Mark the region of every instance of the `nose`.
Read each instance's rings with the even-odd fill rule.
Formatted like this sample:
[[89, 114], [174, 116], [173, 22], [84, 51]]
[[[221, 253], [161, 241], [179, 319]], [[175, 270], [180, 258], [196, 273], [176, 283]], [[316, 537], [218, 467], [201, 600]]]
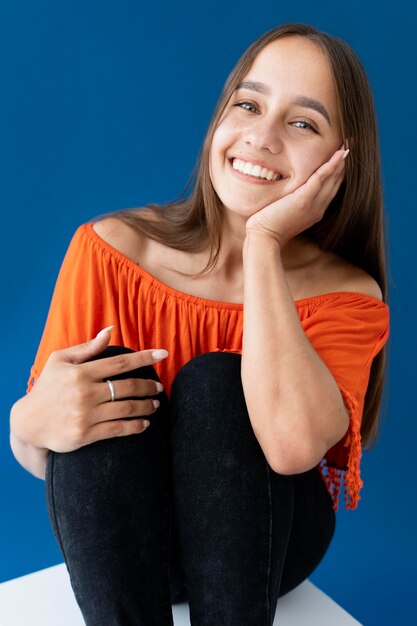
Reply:
[[246, 130], [246, 142], [252, 146], [254, 150], [261, 151], [265, 149], [274, 154], [279, 153], [283, 148], [283, 136], [282, 131], [279, 127], [279, 122], [271, 116], [256, 119]]

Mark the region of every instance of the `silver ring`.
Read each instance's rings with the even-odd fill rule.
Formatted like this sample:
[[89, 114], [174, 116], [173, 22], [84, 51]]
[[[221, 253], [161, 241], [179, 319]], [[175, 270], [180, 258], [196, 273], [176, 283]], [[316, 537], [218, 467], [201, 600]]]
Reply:
[[109, 387], [110, 392], [111, 396], [111, 400], [109, 401], [113, 402], [115, 399], [115, 389], [112, 381], [108, 379], [106, 381]]

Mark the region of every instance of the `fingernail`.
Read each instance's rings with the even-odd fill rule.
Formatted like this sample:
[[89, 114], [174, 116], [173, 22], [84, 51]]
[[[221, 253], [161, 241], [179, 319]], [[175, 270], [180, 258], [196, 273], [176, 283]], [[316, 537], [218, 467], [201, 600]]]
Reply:
[[143, 425], [146, 429], [150, 424], [151, 423], [147, 420], [143, 420]]
[[152, 351], [152, 358], [155, 360], [160, 360], [167, 357], [169, 353], [168, 352], [167, 350], [163, 349], [160, 349]]
[[105, 334], [105, 333], [110, 332], [114, 329], [114, 326], [112, 325], [105, 328], [100, 331], [99, 332], [96, 336], [96, 338], [98, 338]]
[[156, 382], [156, 388], [158, 392], [162, 392], [164, 388], [162, 384], [160, 382]]
[[348, 148], [347, 151], [346, 149], [343, 155], [343, 159], [345, 159], [350, 151]]
[[156, 409], [157, 408], [160, 406], [160, 402], [157, 400], [152, 400], [153, 405]]

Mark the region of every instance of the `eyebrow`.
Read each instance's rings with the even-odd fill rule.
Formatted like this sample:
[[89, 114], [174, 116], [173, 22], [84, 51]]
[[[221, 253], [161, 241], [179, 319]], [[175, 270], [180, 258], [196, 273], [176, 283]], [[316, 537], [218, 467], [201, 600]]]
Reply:
[[[321, 114], [327, 121], [330, 126], [331, 126], [330, 116], [322, 103], [312, 98], [303, 95], [299, 95], [291, 100], [290, 104], [312, 109]], [[264, 95], [272, 95], [271, 89], [264, 83], [256, 81], [243, 81], [236, 86], [236, 91], [240, 89], [246, 89], [258, 92]]]

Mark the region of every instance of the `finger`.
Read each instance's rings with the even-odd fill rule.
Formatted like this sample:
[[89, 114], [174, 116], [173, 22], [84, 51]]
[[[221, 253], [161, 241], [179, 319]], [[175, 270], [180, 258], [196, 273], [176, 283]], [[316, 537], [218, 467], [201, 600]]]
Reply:
[[331, 176], [337, 172], [340, 168], [343, 170], [345, 166], [345, 160], [344, 156], [345, 152], [344, 148], [337, 150], [328, 161], [319, 167], [314, 174], [316, 174], [323, 179], [325, 179]]
[[138, 368], [153, 364], [160, 361], [168, 356], [168, 351], [162, 349], [158, 350], [152, 349], [122, 354], [111, 357], [107, 357], [87, 363], [80, 364], [80, 367], [94, 380], [98, 382], [113, 376], [131, 371]]
[[98, 333], [96, 337], [83, 343], [60, 350], [55, 351], [50, 355], [53, 359], [57, 358], [64, 361], [75, 364], [82, 363], [91, 359], [104, 351], [109, 342], [113, 326], [109, 326]]
[[333, 155], [330, 160], [319, 167], [309, 178], [305, 183], [292, 192], [294, 195], [298, 195], [306, 201], [311, 202], [315, 202], [318, 196], [325, 188], [326, 182], [330, 179], [331, 183], [333, 182], [333, 178], [337, 175], [339, 171], [344, 171], [344, 160], [342, 155], [343, 151], [338, 149]]
[[90, 429], [88, 440], [84, 442], [81, 447], [88, 445], [97, 441], [117, 437], [126, 436], [143, 433], [149, 425], [142, 419], [133, 419], [131, 420], [120, 420], [103, 422], [95, 425]]
[[315, 200], [320, 196], [325, 195], [329, 189], [333, 189], [335, 183], [336, 184], [340, 185], [345, 173], [345, 162], [339, 150], [332, 158], [318, 169], [309, 179], [306, 184], [308, 191]]
[[341, 185], [345, 177], [345, 173], [343, 169], [335, 172], [334, 176], [330, 176], [324, 181], [315, 197], [315, 201], [318, 202], [329, 203], [332, 198], [334, 197]]
[[321, 180], [317, 178], [316, 184], [311, 186], [308, 195], [306, 191], [306, 197], [309, 201], [311, 206], [317, 207], [318, 213], [321, 217], [336, 194], [344, 178], [344, 168], [336, 170], [335, 174]]
[[342, 159], [338, 164], [334, 172], [334, 176], [329, 176], [329, 180], [334, 183], [338, 185], [342, 182], [345, 177], [346, 173], [345, 159]]
[[160, 402], [156, 399], [143, 399], [145, 400], [131, 398], [124, 400], [117, 400], [113, 402], [105, 402], [95, 407], [90, 414], [92, 423], [95, 424], [108, 421], [124, 419], [138, 418], [145, 417], [154, 413], [160, 407]]
[[[163, 386], [160, 382], [149, 379], [142, 379], [128, 378], [130, 379], [114, 380], [110, 381], [114, 390], [115, 400], [120, 400], [126, 398], [131, 398], [155, 395], [163, 391]], [[97, 385], [99, 388], [99, 402], [103, 403], [106, 402], [111, 401], [111, 390], [107, 381]]]
[[337, 167], [339, 164], [344, 172], [344, 160], [343, 158], [344, 150], [340, 149], [333, 154], [330, 160], [323, 164], [309, 176], [309, 178], [302, 184], [291, 192], [287, 197], [289, 199], [297, 197], [302, 202], [310, 203], [315, 201], [318, 194], [319, 194], [327, 180], [337, 171]]
[[336, 185], [339, 187], [345, 176], [345, 168], [344, 161], [338, 163], [333, 172], [331, 172], [323, 182], [322, 188], [328, 188], [332, 189]]

